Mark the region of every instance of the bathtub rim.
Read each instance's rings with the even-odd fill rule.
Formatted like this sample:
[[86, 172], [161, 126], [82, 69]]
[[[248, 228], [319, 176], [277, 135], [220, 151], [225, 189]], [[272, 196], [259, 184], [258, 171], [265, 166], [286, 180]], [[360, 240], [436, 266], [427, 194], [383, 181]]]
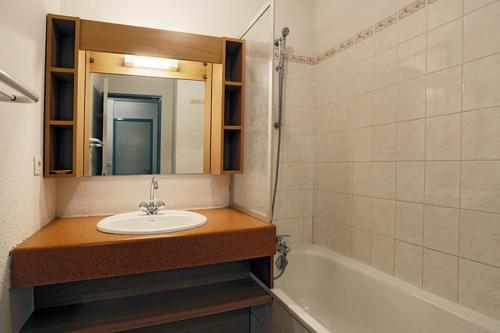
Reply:
[[[366, 275], [386, 285], [390, 285], [400, 291], [425, 302], [430, 303], [480, 327], [491, 332], [500, 332], [500, 321], [478, 312], [465, 306], [432, 293], [400, 279], [376, 269], [376, 268], [315, 244], [303, 244], [293, 248], [292, 252], [299, 252], [319, 256], [342, 266], [352, 269], [358, 273]], [[292, 299], [279, 286], [279, 279], [274, 289], [269, 290], [275, 299], [289, 311], [291, 315], [307, 328], [313, 332], [322, 333], [332, 332], [327, 329]], [[301, 318], [302, 314], [306, 318]]]

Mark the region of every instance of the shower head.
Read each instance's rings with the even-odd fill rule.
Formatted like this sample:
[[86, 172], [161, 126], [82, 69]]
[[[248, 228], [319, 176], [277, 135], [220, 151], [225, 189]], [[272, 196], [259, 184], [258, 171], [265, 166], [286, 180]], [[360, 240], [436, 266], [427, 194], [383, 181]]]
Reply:
[[282, 30], [282, 36], [285, 37], [289, 34], [290, 30], [288, 27], [284, 27]]

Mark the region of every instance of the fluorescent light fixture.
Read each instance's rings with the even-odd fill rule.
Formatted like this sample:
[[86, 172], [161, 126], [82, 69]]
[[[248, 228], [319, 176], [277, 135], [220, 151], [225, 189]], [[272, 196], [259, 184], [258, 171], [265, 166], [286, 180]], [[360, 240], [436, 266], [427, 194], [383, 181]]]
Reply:
[[162, 58], [151, 57], [130, 55], [125, 55], [124, 63], [126, 67], [137, 67], [146, 68], [163, 69], [171, 71], [177, 71], [178, 67], [178, 62], [177, 60]]

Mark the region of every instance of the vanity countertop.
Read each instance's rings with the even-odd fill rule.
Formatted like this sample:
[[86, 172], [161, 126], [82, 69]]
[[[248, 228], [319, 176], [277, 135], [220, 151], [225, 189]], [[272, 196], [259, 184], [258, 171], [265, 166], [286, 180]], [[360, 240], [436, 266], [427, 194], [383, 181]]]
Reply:
[[105, 216], [66, 218], [57, 219], [42, 228], [11, 251], [11, 288], [36, 286], [150, 272], [272, 256], [275, 252], [275, 242], [276, 230], [275, 226], [230, 208], [196, 210], [196, 212], [207, 217], [207, 223], [197, 228], [178, 232], [150, 235], [123, 235], [100, 233], [95, 226]]

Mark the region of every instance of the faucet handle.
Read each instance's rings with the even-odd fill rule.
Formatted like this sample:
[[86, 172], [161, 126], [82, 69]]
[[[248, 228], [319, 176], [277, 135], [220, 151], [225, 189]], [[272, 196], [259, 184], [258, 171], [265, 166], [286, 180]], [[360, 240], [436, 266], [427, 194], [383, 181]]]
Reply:
[[155, 206], [157, 210], [164, 209], [166, 207], [165, 203], [161, 200], [160, 200], [156, 202]]
[[139, 209], [145, 212], [147, 212], [149, 208], [149, 203], [145, 201], [141, 201], [139, 205]]

